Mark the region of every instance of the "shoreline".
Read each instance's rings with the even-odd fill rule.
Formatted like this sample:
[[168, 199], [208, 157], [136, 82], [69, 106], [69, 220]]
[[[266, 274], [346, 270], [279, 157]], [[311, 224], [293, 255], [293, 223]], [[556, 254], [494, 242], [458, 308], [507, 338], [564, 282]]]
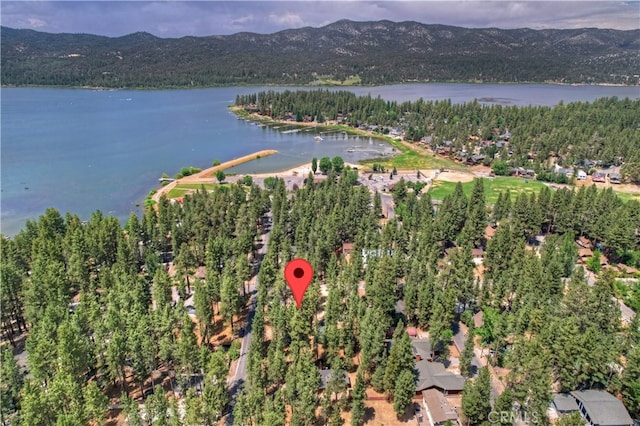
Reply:
[[181, 183], [209, 183], [210, 179], [215, 179], [215, 174], [217, 171], [224, 170], [251, 161], [277, 153], [279, 151], [272, 149], [266, 149], [227, 161], [215, 166], [210, 167], [192, 175], [180, 178], [172, 181], [168, 184], [157, 189], [156, 193], [152, 195], [151, 199], [157, 203], [162, 195], [168, 194], [169, 191]]
[[238, 83], [230, 85], [179, 86], [157, 87], [118, 87], [102, 86], [44, 85], [26, 85], [4, 84], [0, 85], [0, 88], [36, 88], [59, 89], [97, 90], [110, 91], [158, 91], [189, 90], [237, 87], [282, 87], [293, 88], [297, 87], [310, 88], [321, 88], [380, 87], [399, 85], [422, 84], [463, 84], [486, 85], [538, 85], [581, 86], [620, 87], [640, 87], [640, 83], [636, 84], [612, 83], [603, 82], [599, 83], [580, 82], [574, 83], [567, 83], [551, 81], [521, 81], [517, 82], [509, 81], [492, 81], [456, 80], [412, 80], [410, 81], [401, 81], [384, 84], [300, 84], [272, 83]]

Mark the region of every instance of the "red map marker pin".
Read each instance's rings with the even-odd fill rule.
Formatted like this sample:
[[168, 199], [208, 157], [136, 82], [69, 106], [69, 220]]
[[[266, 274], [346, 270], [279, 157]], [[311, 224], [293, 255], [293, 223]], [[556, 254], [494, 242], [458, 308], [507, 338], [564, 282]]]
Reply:
[[307, 289], [313, 278], [313, 273], [314, 273], [312, 265], [306, 260], [301, 258], [296, 258], [287, 263], [284, 270], [285, 279], [292, 292], [297, 305], [297, 308], [300, 309], [303, 297]]

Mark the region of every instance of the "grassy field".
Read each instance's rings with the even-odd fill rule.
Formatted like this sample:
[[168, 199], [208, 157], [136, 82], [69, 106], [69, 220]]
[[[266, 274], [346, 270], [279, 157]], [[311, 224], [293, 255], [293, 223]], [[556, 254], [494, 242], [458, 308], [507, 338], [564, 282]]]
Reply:
[[442, 168], [456, 170], [466, 170], [464, 166], [453, 161], [443, 158], [421, 153], [410, 149], [403, 145], [394, 143], [390, 141], [395, 148], [401, 152], [393, 157], [365, 160], [360, 162], [369, 166], [375, 163], [381, 164], [388, 169], [396, 168], [401, 170], [430, 169]]
[[[545, 186], [540, 182], [529, 180], [528, 182], [523, 179], [508, 177], [497, 177], [495, 178], [484, 178], [484, 186], [485, 198], [489, 204], [494, 204], [498, 197], [499, 193], [509, 190], [511, 193], [511, 198], [513, 202], [518, 194], [522, 192], [529, 194], [533, 192], [537, 193]], [[455, 182], [435, 181], [433, 186], [429, 191], [432, 199], [441, 200], [447, 195], [453, 192], [457, 183]], [[475, 179], [471, 182], [462, 183], [463, 190], [465, 195], [469, 196], [475, 183]]]
[[204, 184], [200, 183], [180, 183], [170, 190], [167, 195], [167, 198], [171, 199], [175, 198], [182, 197], [186, 194], [192, 191], [200, 189], [204, 187], [205, 190], [210, 191], [214, 190], [220, 187], [220, 184], [212, 183], [208, 183]]

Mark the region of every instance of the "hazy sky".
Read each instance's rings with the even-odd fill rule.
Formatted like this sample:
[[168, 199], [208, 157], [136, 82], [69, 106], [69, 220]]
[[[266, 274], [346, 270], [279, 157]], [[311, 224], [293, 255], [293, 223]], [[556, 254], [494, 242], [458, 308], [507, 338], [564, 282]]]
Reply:
[[134, 1], [9, 1], [1, 0], [0, 5], [1, 25], [17, 28], [27, 28], [49, 32], [89, 33], [111, 36], [120, 36], [139, 31], [145, 31], [161, 37], [174, 37], [230, 34], [243, 31], [270, 33], [285, 29], [309, 26], [320, 27], [341, 19], [360, 21], [378, 20], [413, 21], [470, 27], [528, 28], [569, 28], [590, 27], [624, 29], [640, 29], [640, 1], [484, 1], [476, 0], [456, 1], [368, 1], [364, 0], [336, 1]]

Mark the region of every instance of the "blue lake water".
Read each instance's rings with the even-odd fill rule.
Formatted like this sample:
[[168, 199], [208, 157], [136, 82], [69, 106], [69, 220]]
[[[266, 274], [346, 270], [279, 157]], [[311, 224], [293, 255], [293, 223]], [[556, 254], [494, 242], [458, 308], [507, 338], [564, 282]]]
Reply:
[[[316, 143], [311, 132], [288, 132], [289, 128], [274, 130], [236, 119], [227, 109], [237, 95], [268, 89], [260, 87], [233, 87], [189, 90], [153, 91], [103, 91], [72, 89], [6, 88], [1, 89], [0, 214], [0, 233], [14, 236], [23, 226], [26, 219], [37, 218], [48, 207], [57, 208], [62, 213], [71, 212], [85, 219], [98, 209], [124, 220], [131, 211], [141, 213], [136, 204], [141, 202], [163, 172], [173, 175], [183, 166], [209, 167], [214, 159], [224, 161], [264, 149], [277, 149], [278, 154], [245, 164], [231, 170], [238, 173], [277, 171], [309, 161], [313, 157], [341, 155], [347, 161], [355, 161], [391, 151], [389, 145], [378, 141], [335, 133], [322, 135], [324, 140]], [[553, 105], [559, 102], [588, 101], [607, 96], [640, 98], [640, 87], [450, 84], [408, 84], [377, 87], [357, 87], [347, 89], [359, 94], [369, 94], [397, 101], [450, 99], [455, 103], [478, 99], [488, 103], [511, 105]], [[356, 146], [356, 151], [348, 154], [347, 149]]]

